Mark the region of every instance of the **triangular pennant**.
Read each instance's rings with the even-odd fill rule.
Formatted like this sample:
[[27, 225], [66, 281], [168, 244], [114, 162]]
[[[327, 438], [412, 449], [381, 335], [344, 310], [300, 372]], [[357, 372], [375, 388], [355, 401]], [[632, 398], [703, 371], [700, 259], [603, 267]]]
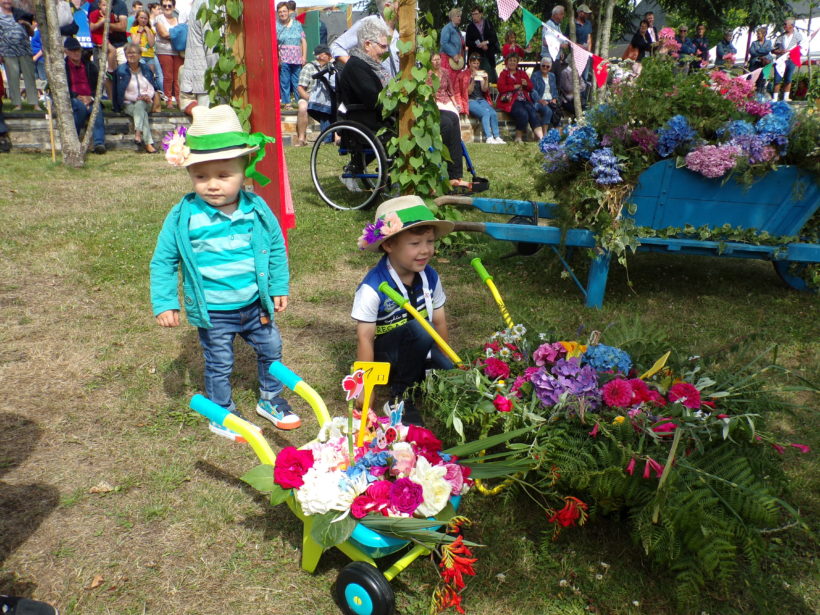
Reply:
[[801, 67], [801, 49], [800, 44], [791, 49], [789, 53], [789, 57], [793, 63], [797, 67]]
[[525, 30], [525, 47], [542, 25], [541, 20], [525, 8], [521, 6], [523, 23]]
[[751, 82], [756, 83], [760, 75], [763, 70], [763, 66], [752, 71], [740, 76]]
[[575, 43], [570, 42], [572, 49], [573, 62], [577, 74], [581, 79], [589, 58], [592, 54], [588, 51]]
[[767, 80], [771, 78], [772, 68], [772, 64], [769, 64], [762, 68], [762, 72], [763, 76]]
[[509, 18], [515, 10], [515, 9], [519, 7], [519, 3], [515, 0], [497, 0], [498, 16], [504, 21], [508, 20]]
[[599, 89], [606, 84], [608, 76], [608, 64], [602, 56], [592, 55], [592, 61], [593, 71], [596, 81], [596, 85]]
[[305, 24], [306, 16], [307, 18], [307, 12], [297, 15], [296, 20], [303, 25]]

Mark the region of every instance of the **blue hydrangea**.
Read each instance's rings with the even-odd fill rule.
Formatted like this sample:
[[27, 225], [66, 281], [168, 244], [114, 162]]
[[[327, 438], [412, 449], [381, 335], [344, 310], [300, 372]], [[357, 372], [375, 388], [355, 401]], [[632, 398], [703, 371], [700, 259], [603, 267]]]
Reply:
[[621, 373], [627, 375], [632, 366], [632, 360], [626, 352], [618, 348], [601, 344], [596, 345], [590, 345], [587, 350], [581, 357], [582, 364], [589, 365], [598, 372], [612, 371]]
[[541, 151], [543, 152], [545, 161], [543, 165], [544, 170], [548, 173], [556, 172], [565, 169], [569, 163], [563, 144], [545, 143], [541, 146]]
[[767, 133], [777, 135], [787, 135], [790, 130], [790, 118], [782, 114], [772, 112], [764, 116], [757, 121], [756, 130], [758, 134]]
[[586, 119], [589, 124], [598, 125], [602, 123], [612, 121], [616, 115], [616, 110], [612, 105], [606, 104], [601, 104], [587, 111], [585, 115]]
[[727, 138], [731, 139], [739, 136], [748, 135], [753, 135], [756, 133], [755, 126], [750, 122], [743, 120], [735, 120], [724, 123], [726, 124], [717, 131], [718, 136], [722, 138]]
[[594, 151], [590, 157], [590, 162], [593, 166], [591, 174], [598, 184], [605, 185], [620, 183], [622, 178], [619, 172], [621, 168], [618, 160], [611, 148], [606, 147]]
[[542, 153], [546, 153], [545, 146], [549, 144], [557, 144], [560, 142], [561, 138], [560, 132], [555, 128], [551, 128], [547, 133], [539, 142], [539, 148]]
[[744, 155], [748, 157], [750, 163], [755, 164], [769, 160], [771, 156], [767, 154], [765, 148], [771, 141], [770, 135], [759, 135], [755, 134], [749, 135], [744, 134], [734, 137], [728, 144], [741, 147]]
[[784, 101], [776, 101], [771, 104], [771, 114], [784, 118], [787, 122], [791, 123], [794, 117], [794, 111], [788, 103]]
[[696, 131], [690, 127], [687, 119], [681, 115], [676, 115], [671, 118], [667, 122], [658, 132], [658, 141], [656, 149], [660, 156], [665, 158], [673, 154], [678, 147], [693, 140], [697, 135]]
[[596, 130], [591, 126], [584, 126], [571, 129], [564, 143], [564, 147], [567, 157], [572, 161], [588, 160], [592, 152], [598, 145], [598, 136]]

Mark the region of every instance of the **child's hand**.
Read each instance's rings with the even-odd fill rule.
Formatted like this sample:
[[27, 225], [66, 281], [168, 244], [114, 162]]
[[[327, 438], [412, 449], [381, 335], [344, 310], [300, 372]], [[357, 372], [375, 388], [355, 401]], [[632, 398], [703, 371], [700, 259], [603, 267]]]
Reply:
[[179, 326], [179, 310], [167, 310], [161, 313], [156, 316], [157, 323], [163, 327], [174, 327]]
[[288, 300], [288, 296], [272, 296], [274, 307], [274, 311], [278, 313], [279, 312], [283, 312], [287, 308]]

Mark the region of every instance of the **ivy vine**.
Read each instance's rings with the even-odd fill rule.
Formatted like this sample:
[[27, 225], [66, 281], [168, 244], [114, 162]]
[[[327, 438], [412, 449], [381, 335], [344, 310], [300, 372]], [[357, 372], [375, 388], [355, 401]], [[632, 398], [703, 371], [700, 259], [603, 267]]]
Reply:
[[236, 35], [229, 26], [231, 22], [241, 23], [244, 9], [243, 0], [207, 0], [200, 9], [197, 18], [206, 25], [204, 42], [218, 58], [217, 64], [205, 71], [205, 81], [208, 87], [208, 93], [213, 104], [230, 104], [236, 112], [244, 128], [249, 129], [252, 105], [234, 91], [233, 84], [234, 78], [244, 75], [246, 71], [245, 65], [238, 62], [233, 51], [236, 44]]
[[403, 55], [412, 52], [415, 46], [415, 63], [407, 76], [401, 73], [390, 81], [379, 97], [385, 118], [391, 116], [398, 111], [412, 114], [410, 135], [394, 134], [386, 144], [387, 154], [394, 161], [390, 171], [392, 183], [398, 186], [401, 194], [414, 194], [429, 198], [446, 193], [449, 187], [442, 170], [449, 159], [449, 154], [443, 144], [440, 131], [440, 114], [434, 97], [439, 85], [439, 79], [432, 72], [431, 58], [438, 50], [437, 32], [432, 29], [432, 16], [429, 12], [423, 17], [428, 27], [417, 29], [415, 41], [398, 41], [399, 53]]

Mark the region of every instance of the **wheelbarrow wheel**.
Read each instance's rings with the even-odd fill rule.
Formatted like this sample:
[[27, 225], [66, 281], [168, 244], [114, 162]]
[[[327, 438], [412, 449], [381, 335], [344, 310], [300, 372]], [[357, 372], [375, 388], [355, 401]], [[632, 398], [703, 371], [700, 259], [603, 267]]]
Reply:
[[780, 278], [788, 285], [796, 290], [804, 292], [817, 292], [816, 288], [811, 287], [807, 281], [820, 265], [815, 264], [797, 263], [793, 263], [786, 261], [774, 261], [773, 264], [776, 271]]
[[364, 562], [352, 562], [341, 570], [336, 581], [335, 596], [337, 603], [345, 615], [393, 615], [395, 607], [395, 598], [392, 588], [387, 580], [377, 568]]
[[[538, 252], [543, 246], [542, 244], [527, 242], [513, 242], [517, 254], [523, 256], [531, 256]], [[511, 218], [508, 222], [509, 224], [528, 225], [537, 225], [537, 219], [533, 217], [517, 215]]]

